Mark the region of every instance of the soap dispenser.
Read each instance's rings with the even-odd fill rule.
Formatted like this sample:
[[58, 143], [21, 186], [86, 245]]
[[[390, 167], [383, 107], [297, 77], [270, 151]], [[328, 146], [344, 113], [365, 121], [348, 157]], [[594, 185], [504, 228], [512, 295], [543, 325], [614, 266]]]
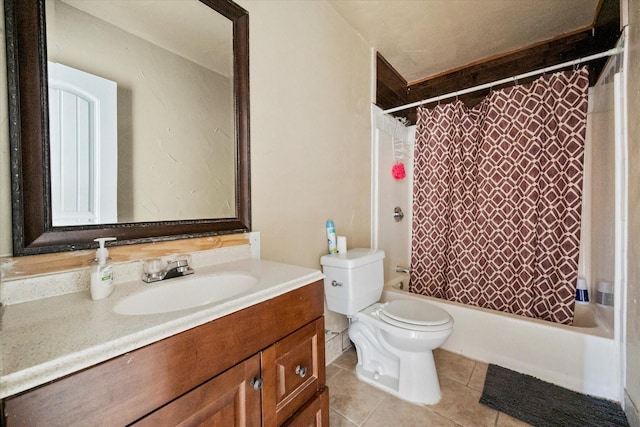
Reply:
[[99, 247], [96, 252], [96, 257], [94, 260], [91, 270], [91, 274], [90, 291], [92, 300], [100, 300], [108, 297], [114, 291], [112, 265], [105, 242], [116, 240], [116, 237], [107, 237], [105, 238], [97, 238], [93, 240], [99, 242]]

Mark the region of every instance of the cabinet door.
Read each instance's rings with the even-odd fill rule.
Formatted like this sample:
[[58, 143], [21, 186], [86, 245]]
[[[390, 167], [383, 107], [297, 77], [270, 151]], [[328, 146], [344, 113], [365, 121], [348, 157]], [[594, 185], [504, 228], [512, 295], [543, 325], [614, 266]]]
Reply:
[[[269, 421], [268, 425], [280, 425], [308, 401], [314, 397], [324, 383], [325, 379], [324, 352], [324, 327], [323, 318], [320, 318], [281, 340], [263, 352], [263, 370], [265, 389], [264, 407], [266, 420]], [[275, 412], [275, 423], [271, 422], [270, 418]]]
[[152, 427], [171, 426], [251, 427], [257, 427], [261, 425], [261, 391], [253, 389], [252, 380], [260, 377], [260, 355], [256, 355], [203, 384], [142, 419], [133, 425], [137, 427], [146, 426]]
[[329, 427], [329, 396], [328, 389], [324, 388], [312, 401], [305, 405], [302, 409], [283, 425], [283, 427]]

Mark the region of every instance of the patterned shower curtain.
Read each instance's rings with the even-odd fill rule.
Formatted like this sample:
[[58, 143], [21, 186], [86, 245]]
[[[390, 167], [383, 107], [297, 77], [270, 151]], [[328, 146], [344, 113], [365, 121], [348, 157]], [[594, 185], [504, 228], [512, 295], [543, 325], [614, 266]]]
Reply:
[[584, 143], [586, 129], [588, 70], [583, 69], [546, 75], [527, 85], [520, 85], [493, 92], [476, 107], [468, 109], [460, 102], [418, 109], [415, 154], [411, 292], [501, 311], [567, 324], [572, 324], [579, 249]]

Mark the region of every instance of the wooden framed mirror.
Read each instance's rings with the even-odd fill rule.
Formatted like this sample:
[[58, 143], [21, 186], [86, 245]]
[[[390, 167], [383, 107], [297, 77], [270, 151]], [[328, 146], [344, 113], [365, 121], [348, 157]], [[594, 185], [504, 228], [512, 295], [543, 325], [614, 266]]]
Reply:
[[[179, 57], [182, 62], [199, 62], [186, 55], [164, 46], [147, 48], [141, 53], [132, 54], [121, 42], [115, 48], [131, 56], [140, 57], [152, 50], [151, 66], [136, 65], [135, 71], [123, 72], [122, 60], [114, 60], [114, 46], [105, 49], [101, 56], [119, 65], [112, 71], [91, 71], [95, 74], [122, 75], [113, 79], [117, 85], [118, 125], [117, 218], [79, 224], [55, 220], [53, 209], [60, 191], [52, 191], [52, 185], [69, 166], [53, 162], [52, 142], [57, 131], [51, 119], [54, 104], [51, 85], [53, 65], [60, 57], [71, 58], [60, 53], [60, 46], [68, 35], [51, 44], [52, 36], [46, 26], [54, 27], [51, 6], [59, 2], [56, 15], [67, 9], [73, 13], [72, 22], [79, 24], [89, 13], [74, 8], [74, 0], [5, 0], [10, 142], [13, 233], [13, 252], [15, 256], [84, 249], [95, 246], [93, 239], [106, 236], [116, 236], [118, 245], [251, 231], [249, 141], [249, 80], [248, 13], [230, 0], [180, 1], [180, 11], [186, 6], [200, 8], [194, 12], [200, 20], [209, 16], [212, 22], [222, 16], [228, 22], [230, 59], [229, 63], [228, 128], [200, 129], [198, 125], [214, 121], [210, 115], [218, 106], [184, 106], [184, 101], [162, 119], [157, 112], [149, 113], [156, 103], [167, 110], [175, 101], [151, 89], [154, 98], [139, 108], [135, 104], [145, 90], [121, 78], [139, 73], [148, 81], [153, 73], [161, 74], [162, 87], [171, 86], [169, 78], [191, 82], [191, 88], [174, 90], [185, 99], [197, 98], [211, 86], [193, 75], [214, 74], [197, 64], [197, 73], [185, 72], [176, 66], [163, 67], [162, 55]], [[222, 209], [205, 207], [191, 212], [184, 209], [218, 197], [210, 189], [229, 185]], [[183, 170], [195, 170], [201, 160], [208, 175], [197, 176], [194, 183], [173, 175], [173, 164], [180, 164]], [[210, 174], [216, 161], [220, 162], [221, 152], [231, 153], [224, 164], [232, 163], [223, 179]], [[196, 51], [212, 52], [215, 41], [198, 36]], [[159, 4], [172, 2], [145, 1], [116, 3], [144, 3], [146, 16]], [[136, 129], [158, 127], [159, 133], [139, 137]], [[211, 148], [222, 139], [231, 141], [229, 146], [217, 151]], [[114, 28], [113, 31], [130, 38], [136, 31]], [[155, 144], [140, 148], [132, 143], [151, 139]], [[169, 195], [162, 200], [146, 198], [152, 192]], [[150, 187], [140, 187], [139, 183], [152, 174]], [[100, 61], [92, 60], [88, 65], [72, 65], [76, 68], [90, 68]], [[165, 22], [151, 25], [170, 33]], [[148, 160], [157, 150], [164, 156], [159, 160]], [[148, 118], [141, 124], [131, 122], [146, 114]], [[114, 24], [101, 22], [92, 27], [106, 28]], [[120, 122], [130, 123], [127, 131], [120, 130]], [[88, 157], [96, 158], [98, 150], [91, 148]], [[161, 211], [160, 204], [168, 205], [172, 211]], [[191, 31], [177, 28], [174, 34], [183, 34]], [[81, 177], [75, 180], [81, 183], [95, 180]], [[184, 23], [184, 18], [173, 16], [172, 21]], [[118, 39], [102, 34], [100, 40]], [[132, 161], [146, 159], [146, 166]], [[206, 21], [201, 26], [207, 28], [212, 26]], [[168, 134], [179, 134], [171, 141]], [[48, 55], [48, 41], [53, 54]], [[101, 7], [109, 2], [98, 1]], [[175, 118], [176, 125], [167, 123]], [[136, 178], [127, 181], [136, 172]], [[58, 25], [66, 30], [68, 25]], [[100, 126], [90, 125], [91, 130]]]

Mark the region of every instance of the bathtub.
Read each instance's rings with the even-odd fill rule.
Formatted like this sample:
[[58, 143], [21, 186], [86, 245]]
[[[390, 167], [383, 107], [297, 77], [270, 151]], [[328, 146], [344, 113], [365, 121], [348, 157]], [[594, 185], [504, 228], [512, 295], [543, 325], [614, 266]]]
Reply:
[[613, 326], [613, 309], [592, 304], [576, 304], [574, 327], [461, 304], [407, 292], [408, 276], [392, 278], [385, 286], [381, 300], [385, 302], [401, 299], [418, 299], [425, 300], [445, 310], [453, 317], [455, 322], [453, 333], [441, 348], [482, 362], [496, 364], [561, 386], [575, 391], [619, 401], [618, 355], [615, 344]]

